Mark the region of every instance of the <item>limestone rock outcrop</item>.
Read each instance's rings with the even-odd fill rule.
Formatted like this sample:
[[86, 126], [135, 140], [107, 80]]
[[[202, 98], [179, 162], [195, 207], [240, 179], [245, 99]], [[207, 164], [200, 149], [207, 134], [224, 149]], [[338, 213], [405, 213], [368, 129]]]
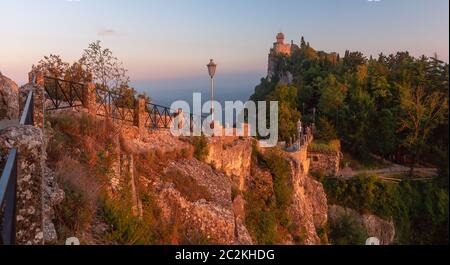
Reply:
[[0, 120], [5, 119], [13, 120], [19, 118], [19, 90], [17, 84], [13, 81], [7, 77], [2, 75], [0, 71]]
[[[177, 173], [174, 177], [183, 178], [187, 177], [193, 179], [191, 181], [196, 183], [197, 188], [185, 190], [163, 177], [155, 179], [152, 185], [158, 196], [158, 205], [161, 207], [163, 216], [167, 220], [175, 220], [183, 225], [186, 229], [187, 236], [191, 239], [201, 237], [208, 243], [231, 244], [251, 244], [251, 238], [241, 219], [236, 217], [233, 208], [233, 204], [231, 198], [231, 183], [228, 177], [221, 173], [216, 172], [208, 165], [196, 160], [184, 159], [170, 162], [164, 170], [164, 175]], [[199, 190], [203, 191], [199, 195]]]
[[1, 131], [0, 136], [0, 146], [2, 154], [7, 154], [11, 148], [18, 148], [17, 175], [17, 213], [16, 240], [17, 244], [24, 244], [28, 245], [35, 244], [44, 244], [44, 239], [42, 217], [42, 188], [43, 174], [42, 170], [43, 136], [42, 131], [32, 126], [23, 126], [19, 127], [11, 127]]
[[328, 216], [327, 210], [328, 208], [326, 195], [322, 185], [303, 171], [299, 161], [291, 161], [293, 191], [294, 189], [293, 202], [290, 211], [294, 221], [296, 228], [306, 245], [318, 245], [323, 243], [318, 232], [327, 224]]
[[369, 214], [361, 214], [354, 210], [337, 205], [330, 205], [328, 210], [329, 214], [329, 222], [333, 223], [339, 220], [341, 216], [347, 215], [351, 217], [362, 225], [365, 229], [369, 237], [377, 237], [382, 245], [387, 245], [392, 244], [395, 238], [395, 228], [394, 224], [392, 220], [384, 220], [377, 216]]
[[64, 197], [64, 192], [59, 188], [54, 175], [46, 165], [46, 141], [41, 129], [31, 126], [17, 126], [2, 130], [0, 134], [0, 152], [2, 155], [0, 160], [5, 160], [9, 150], [12, 148], [18, 149], [17, 174], [17, 223], [16, 240], [18, 244], [37, 245], [57, 241], [57, 236], [53, 221], [54, 216], [53, 207], [61, 202]]
[[210, 138], [208, 144], [209, 150], [209, 154], [205, 161], [208, 163], [214, 165], [215, 168], [222, 171], [231, 178], [234, 184], [242, 191], [245, 189], [245, 184], [246, 178], [250, 175], [252, 147], [252, 139], [240, 139], [217, 137], [219, 138]]

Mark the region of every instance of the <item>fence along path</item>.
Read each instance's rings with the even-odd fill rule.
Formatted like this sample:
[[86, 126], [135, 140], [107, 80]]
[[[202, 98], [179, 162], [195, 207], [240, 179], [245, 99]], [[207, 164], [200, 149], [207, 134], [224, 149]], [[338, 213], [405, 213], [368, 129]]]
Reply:
[[[44, 88], [46, 97], [50, 103], [46, 107], [47, 111], [66, 109], [76, 109], [80, 107], [87, 108], [89, 112], [96, 115], [121, 121], [132, 125], [149, 129], [170, 129], [175, 118], [182, 113], [180, 110], [173, 110], [168, 107], [152, 103], [141, 98], [136, 99], [132, 96], [107, 89], [102, 88], [91, 83], [86, 84], [64, 80], [52, 77], [44, 76]], [[192, 132], [196, 119], [204, 120], [204, 116], [198, 117], [189, 113], [190, 127]]]

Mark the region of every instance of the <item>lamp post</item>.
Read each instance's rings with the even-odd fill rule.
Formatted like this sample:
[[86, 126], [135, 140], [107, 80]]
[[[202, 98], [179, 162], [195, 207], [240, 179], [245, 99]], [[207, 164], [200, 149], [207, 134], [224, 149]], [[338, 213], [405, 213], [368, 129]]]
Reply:
[[210, 59], [210, 63], [207, 66], [210, 78], [211, 78], [211, 105], [212, 123], [212, 130], [214, 127], [214, 88], [214, 77], [216, 70], [217, 66], [218, 65], [214, 63], [213, 59]]

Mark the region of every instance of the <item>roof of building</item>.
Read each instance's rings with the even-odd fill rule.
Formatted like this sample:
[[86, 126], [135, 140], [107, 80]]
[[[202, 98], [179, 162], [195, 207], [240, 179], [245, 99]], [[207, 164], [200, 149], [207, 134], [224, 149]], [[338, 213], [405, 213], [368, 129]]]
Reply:
[[285, 37], [284, 33], [281, 32], [277, 34], [276, 38], [279, 39], [284, 39]]

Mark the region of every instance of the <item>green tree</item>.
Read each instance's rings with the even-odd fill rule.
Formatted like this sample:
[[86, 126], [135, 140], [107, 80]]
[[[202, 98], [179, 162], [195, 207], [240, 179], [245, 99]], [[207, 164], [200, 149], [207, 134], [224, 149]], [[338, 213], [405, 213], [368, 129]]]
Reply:
[[90, 44], [88, 48], [84, 50], [84, 53], [82, 57], [79, 61], [88, 71], [92, 73], [93, 81], [99, 84], [102, 88], [116, 91], [120, 91], [129, 87], [129, 83], [130, 79], [127, 75], [127, 70], [123, 67], [123, 63], [116, 58], [110, 49], [101, 47], [101, 41], [97, 41]]
[[49, 76], [57, 78], [63, 79], [65, 73], [69, 67], [69, 63], [63, 61], [59, 55], [50, 54], [49, 56], [44, 56], [44, 58], [39, 61], [37, 65], [33, 65], [31, 70], [42, 72], [45, 76]]
[[318, 130], [314, 138], [320, 141], [329, 142], [338, 138], [337, 135], [336, 131], [334, 127], [326, 117], [320, 117], [317, 124], [317, 128]]
[[348, 215], [342, 215], [336, 222], [331, 224], [330, 230], [330, 234], [331, 242], [335, 245], [364, 245], [366, 240], [368, 237], [367, 233], [362, 225], [358, 223], [355, 219]]
[[405, 131], [406, 135], [403, 144], [410, 152], [412, 156], [411, 170], [410, 173], [412, 175], [418, 158], [421, 154], [432, 131], [445, 117], [448, 110], [448, 98], [447, 98], [439, 92], [432, 92], [427, 94], [423, 87], [410, 88], [412, 87], [404, 87], [405, 94], [401, 102], [401, 106], [404, 114], [400, 119], [400, 127], [399, 131]]
[[398, 139], [396, 132], [397, 127], [397, 123], [395, 117], [390, 109], [383, 109], [375, 115], [374, 120], [373, 127], [369, 130], [370, 138], [369, 145], [371, 150], [375, 153], [382, 156], [386, 156], [392, 153], [395, 149]]
[[300, 118], [300, 112], [296, 110], [297, 104], [297, 100], [298, 96], [297, 93], [297, 89], [295, 86], [291, 86], [280, 84], [275, 89], [267, 98], [268, 101], [279, 101], [279, 138], [287, 141], [291, 137], [295, 136], [297, 132], [297, 123]]
[[320, 85], [321, 96], [319, 102], [319, 106], [318, 104], [319, 109], [329, 117], [335, 117], [335, 122], [338, 118], [338, 111], [340, 107], [344, 104], [345, 97], [346, 97], [347, 88], [344, 84], [339, 83], [334, 75], [330, 74]]

